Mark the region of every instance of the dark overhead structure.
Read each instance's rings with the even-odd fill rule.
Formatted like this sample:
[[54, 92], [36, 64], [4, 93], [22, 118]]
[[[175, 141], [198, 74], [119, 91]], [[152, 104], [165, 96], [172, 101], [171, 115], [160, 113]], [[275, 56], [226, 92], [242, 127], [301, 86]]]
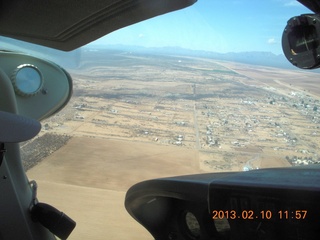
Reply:
[[0, 10], [0, 35], [9, 37], [57, 49], [67, 51], [73, 50], [99, 38], [116, 30], [153, 17], [184, 8], [193, 4], [197, 0], [89, 0], [70, 0], [66, 1], [62, 0], [48, 0], [44, 1], [38, 0], [33, 1], [13, 0], [2, 0]]
[[320, 2], [316, 0], [296, 0], [308, 8], [315, 13], [320, 13]]

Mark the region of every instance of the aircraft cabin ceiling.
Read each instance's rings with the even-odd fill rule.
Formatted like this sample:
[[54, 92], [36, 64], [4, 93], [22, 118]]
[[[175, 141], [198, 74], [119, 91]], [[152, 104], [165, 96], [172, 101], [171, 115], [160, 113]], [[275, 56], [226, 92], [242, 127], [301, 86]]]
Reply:
[[198, 0], [67, 0], [35, 0], [31, 1], [27, 0], [0, 0], [0, 35], [17, 39], [61, 50], [68, 51], [73, 50], [118, 29], [153, 17], [190, 6]]

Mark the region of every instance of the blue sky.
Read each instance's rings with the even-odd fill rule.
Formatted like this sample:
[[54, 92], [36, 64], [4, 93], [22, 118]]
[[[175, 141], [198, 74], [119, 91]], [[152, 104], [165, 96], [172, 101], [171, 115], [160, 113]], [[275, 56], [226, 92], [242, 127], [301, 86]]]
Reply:
[[281, 42], [282, 33], [286, 23], [291, 17], [306, 13], [310, 13], [310, 11], [298, 2], [290, 0], [199, 0], [195, 4], [182, 10], [160, 16], [116, 31], [96, 41], [92, 44], [118, 44], [154, 47], [175, 46], [197, 50], [204, 50], [220, 52], [265, 51], [272, 52], [278, 54], [282, 53]]

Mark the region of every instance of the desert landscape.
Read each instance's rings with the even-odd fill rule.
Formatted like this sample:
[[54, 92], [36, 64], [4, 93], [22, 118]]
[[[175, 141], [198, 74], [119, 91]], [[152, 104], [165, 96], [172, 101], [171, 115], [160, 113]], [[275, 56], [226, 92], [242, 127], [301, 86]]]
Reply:
[[124, 207], [124, 196], [129, 187], [138, 182], [149, 179], [170, 176], [199, 173], [229, 171], [246, 171], [260, 168], [283, 167], [318, 163], [320, 159], [319, 144], [320, 103], [319, 74], [243, 64], [198, 57], [154, 55], [122, 51], [85, 48], [82, 54], [81, 64], [78, 69], [68, 69], [74, 81], [74, 93], [70, 102], [61, 112], [42, 122], [42, 131], [36, 138], [21, 146], [22, 155], [29, 179], [35, 179], [39, 185], [38, 196], [39, 200], [53, 205], [77, 221], [77, 227], [68, 239], [152, 239], [151, 235], [128, 215]]

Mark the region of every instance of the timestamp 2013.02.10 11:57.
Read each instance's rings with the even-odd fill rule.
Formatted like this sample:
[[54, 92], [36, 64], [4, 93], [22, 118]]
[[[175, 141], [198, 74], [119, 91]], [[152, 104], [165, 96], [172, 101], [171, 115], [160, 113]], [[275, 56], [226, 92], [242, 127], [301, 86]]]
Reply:
[[212, 218], [213, 220], [224, 219], [237, 220], [235, 219], [244, 220], [272, 220], [270, 219], [277, 220], [290, 220], [288, 219], [297, 220], [302, 220], [306, 219], [308, 210], [280, 210], [276, 211], [266, 210], [257, 211], [251, 210], [243, 210], [239, 211], [233, 210], [213, 210], [212, 213]]

